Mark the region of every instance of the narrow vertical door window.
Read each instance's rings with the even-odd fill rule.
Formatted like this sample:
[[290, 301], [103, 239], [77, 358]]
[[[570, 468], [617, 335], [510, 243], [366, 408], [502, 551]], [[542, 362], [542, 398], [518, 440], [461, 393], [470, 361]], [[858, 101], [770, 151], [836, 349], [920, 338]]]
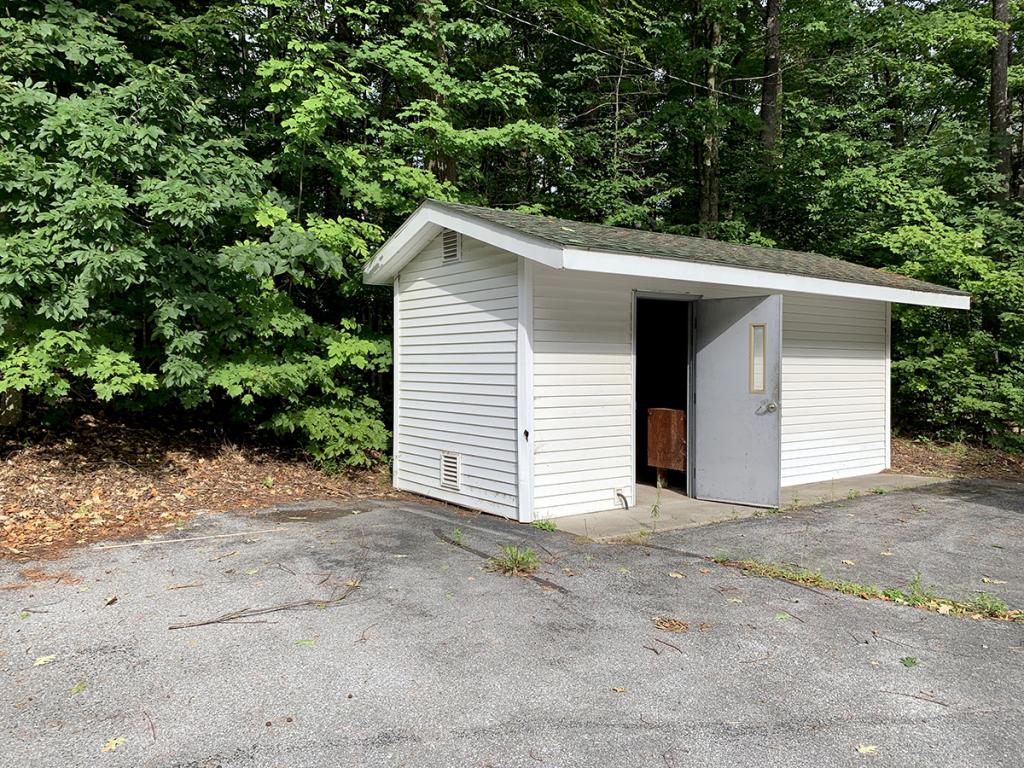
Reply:
[[766, 326], [762, 324], [751, 324], [750, 331], [749, 391], [754, 394], [763, 394], [765, 390], [766, 350]]

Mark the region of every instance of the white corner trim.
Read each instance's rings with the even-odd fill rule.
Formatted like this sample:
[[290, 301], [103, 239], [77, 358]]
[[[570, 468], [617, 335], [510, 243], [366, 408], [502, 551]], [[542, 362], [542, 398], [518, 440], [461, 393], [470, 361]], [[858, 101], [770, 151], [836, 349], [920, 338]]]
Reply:
[[399, 475], [400, 459], [400, 432], [401, 418], [400, 411], [401, 389], [400, 330], [401, 315], [400, 308], [400, 297], [401, 291], [400, 276], [396, 276], [393, 283], [393, 333], [392, 346], [393, 364], [392, 368], [393, 378], [393, 413], [392, 426], [393, 441], [391, 454], [392, 460], [392, 485], [398, 489], [400, 481]]
[[534, 411], [533, 382], [534, 357], [533, 344], [533, 262], [521, 255], [518, 261], [518, 294], [516, 364], [517, 426], [518, 519], [522, 523], [531, 523], [534, 518]]
[[892, 442], [892, 389], [891, 366], [892, 357], [891, 350], [891, 304], [886, 302], [885, 309], [885, 431], [884, 458], [885, 469], [890, 469], [892, 464], [891, 448]]
[[[633, 416], [630, 421], [630, 506], [636, 506], [638, 496], [637, 489], [637, 420], [636, 415], [638, 410], [636, 381], [637, 377], [637, 314], [638, 300], [643, 294], [634, 288], [631, 292], [630, 309], [630, 412]], [[691, 475], [687, 474], [688, 480]]]
[[488, 222], [473, 216], [457, 213], [427, 200], [412, 214], [381, 247], [363, 270], [363, 282], [369, 284], [384, 285], [390, 282], [411, 259], [434, 237], [444, 229], [449, 229], [471, 238], [553, 268], [562, 268], [562, 247], [538, 238], [534, 238], [512, 229]]
[[563, 252], [563, 265], [565, 269], [591, 272], [684, 280], [694, 282], [760, 289], [772, 292], [795, 292], [959, 309], [970, 309], [970, 296], [965, 296], [917, 291], [750, 269], [636, 255], [566, 248]]

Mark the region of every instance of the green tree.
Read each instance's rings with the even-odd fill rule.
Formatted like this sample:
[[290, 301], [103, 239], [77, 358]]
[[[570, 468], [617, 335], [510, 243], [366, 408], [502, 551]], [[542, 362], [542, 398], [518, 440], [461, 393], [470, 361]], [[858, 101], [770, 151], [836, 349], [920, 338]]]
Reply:
[[0, 20], [0, 108], [0, 325], [0, 389], [23, 391], [52, 400], [87, 393], [101, 401], [120, 399], [144, 408], [169, 405], [228, 409], [234, 417], [283, 430], [299, 429], [316, 456], [327, 461], [362, 463], [386, 447], [387, 435], [365, 373], [388, 366], [388, 342], [362, 334], [354, 321], [335, 316], [330, 323], [317, 322], [303, 292], [327, 279], [336, 285], [381, 236], [378, 227], [350, 219], [309, 216], [301, 226], [290, 219], [288, 205], [264, 185], [265, 170], [214, 114], [193, 80], [176, 67], [133, 58], [117, 36], [118, 25], [87, 10], [55, 2]]

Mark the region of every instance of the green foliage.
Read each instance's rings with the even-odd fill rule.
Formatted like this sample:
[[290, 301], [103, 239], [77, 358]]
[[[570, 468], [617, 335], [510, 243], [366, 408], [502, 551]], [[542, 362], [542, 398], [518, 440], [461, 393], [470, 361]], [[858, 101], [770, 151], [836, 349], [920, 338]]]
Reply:
[[981, 592], [971, 603], [973, 610], [982, 615], [995, 617], [1004, 614], [1009, 610], [1007, 604], [999, 598], [989, 593]]
[[[783, 3], [781, 123], [776, 145], [763, 147], [759, 114], [764, 62], [764, 8], [749, 0], [709, 0], [696, 6], [661, 0], [597, 3], [586, 0], [467, 0], [334, 4], [281, 0], [176, 3], [23, 2], [8, 6], [0, 25], [0, 391], [19, 390], [41, 401], [103, 402], [138, 409], [194, 409], [215, 418], [296, 436], [324, 466], [366, 464], [387, 450], [389, 293], [362, 286], [359, 270], [384, 236], [427, 195], [689, 234], [703, 228], [722, 239], [813, 250], [968, 290], [975, 301], [971, 313], [896, 306], [893, 313], [894, 418], [905, 431], [1020, 447], [1024, 409], [1024, 161], [1015, 146], [1012, 179], [1001, 178], [989, 156], [987, 88], [994, 27], [987, 5], [966, 0], [861, 4], [829, 0]], [[697, 221], [701, 144], [710, 134], [718, 140], [721, 190], [717, 225]], [[1024, 68], [1010, 69], [1013, 135], [1020, 133]], [[1019, 60], [1023, 13], [1013, 7], [1013, 60]], [[710, 69], [718, 73], [714, 92], [704, 86]]]
[[504, 545], [500, 556], [493, 558], [489, 561], [489, 569], [511, 576], [520, 575], [528, 575], [536, 571], [540, 564], [539, 558], [532, 548], [511, 545]]
[[974, 601], [964, 602], [938, 595], [934, 590], [923, 585], [920, 574], [914, 577], [905, 590], [897, 588], [881, 589], [877, 587], [839, 579], [824, 577], [821, 572], [747, 560], [749, 561], [726, 561], [727, 565], [741, 569], [745, 575], [779, 579], [867, 599], [876, 599], [933, 611], [946, 615], [975, 618], [987, 618], [1024, 623], [1024, 611], [1009, 609], [1005, 603], [996, 597], [982, 591]]
[[552, 520], [546, 519], [544, 520], [535, 520], [531, 523], [532, 527], [549, 532], [557, 531], [557, 524]]
[[0, 22], [0, 135], [5, 139], [0, 160], [0, 390], [20, 390], [52, 401], [91, 390], [92, 398], [152, 407], [174, 403], [190, 408], [225, 409], [237, 418], [283, 432], [297, 432], [316, 458], [327, 465], [364, 464], [387, 448], [387, 434], [369, 377], [389, 368], [390, 350], [380, 335], [368, 333], [353, 319], [330, 317], [332, 299], [381, 238], [380, 228], [364, 221], [311, 214], [301, 223], [292, 218], [291, 204], [265, 186], [265, 170], [222, 121], [195, 81], [178, 68], [131, 57], [119, 37], [116, 23], [85, 10], [59, 3]]

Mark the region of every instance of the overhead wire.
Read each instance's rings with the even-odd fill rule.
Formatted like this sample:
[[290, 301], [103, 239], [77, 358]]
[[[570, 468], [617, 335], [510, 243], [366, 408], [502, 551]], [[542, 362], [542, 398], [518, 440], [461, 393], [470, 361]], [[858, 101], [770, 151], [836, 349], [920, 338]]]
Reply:
[[628, 59], [623, 56], [576, 39], [543, 25], [493, 6], [483, 0], [473, 0], [474, 3], [495, 13], [522, 24], [538, 30], [544, 33], [619, 62], [623, 62], [669, 80], [680, 82], [713, 94], [730, 98], [747, 103], [755, 103], [754, 99], [719, 89], [675, 75], [664, 70], [634, 59]]

